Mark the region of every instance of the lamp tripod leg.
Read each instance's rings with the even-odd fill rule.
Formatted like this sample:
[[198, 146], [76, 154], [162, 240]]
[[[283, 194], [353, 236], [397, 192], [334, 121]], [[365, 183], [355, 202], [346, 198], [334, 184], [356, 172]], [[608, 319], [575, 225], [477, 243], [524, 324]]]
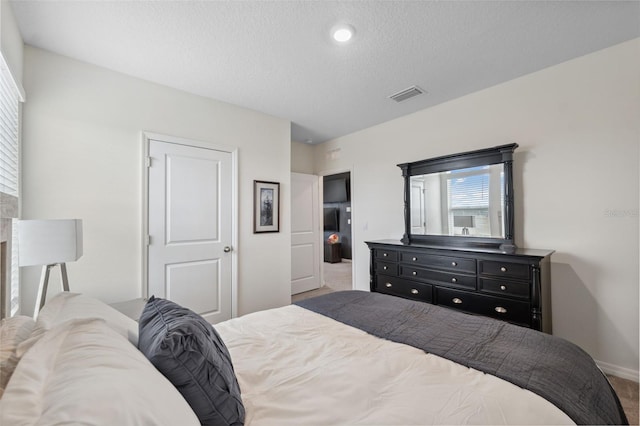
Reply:
[[[36, 320], [40, 310], [41, 310], [45, 303], [47, 293], [48, 283], [51, 268], [55, 267], [57, 264], [52, 264], [48, 265], [44, 265], [43, 267], [36, 300], [33, 317], [35, 321]], [[60, 263], [60, 272], [63, 291], [70, 292], [69, 287], [67, 271], [65, 263]]]
[[34, 308], [34, 312], [33, 316], [34, 320], [37, 319], [39, 312], [44, 305], [47, 293], [49, 275], [50, 273], [50, 268], [55, 265], [44, 265], [43, 267], [37, 295], [36, 300], [36, 304]]
[[68, 276], [67, 275], [66, 263], [61, 263], [59, 264], [60, 268], [61, 278], [62, 283], [63, 291], [69, 292]]

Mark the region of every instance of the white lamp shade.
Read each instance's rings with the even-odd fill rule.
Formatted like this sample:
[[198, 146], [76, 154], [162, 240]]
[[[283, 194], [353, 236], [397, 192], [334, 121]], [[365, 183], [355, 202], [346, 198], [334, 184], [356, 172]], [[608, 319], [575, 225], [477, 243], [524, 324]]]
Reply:
[[82, 220], [78, 219], [65, 219], [61, 220], [18, 220], [18, 250], [20, 266], [47, 265], [74, 261], [80, 258], [83, 253]]

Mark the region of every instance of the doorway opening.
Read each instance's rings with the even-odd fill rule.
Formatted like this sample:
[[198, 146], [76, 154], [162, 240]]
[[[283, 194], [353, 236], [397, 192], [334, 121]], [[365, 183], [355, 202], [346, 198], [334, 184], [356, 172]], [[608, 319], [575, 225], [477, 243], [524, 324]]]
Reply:
[[322, 195], [323, 204], [322, 208], [323, 246], [323, 285], [333, 291], [351, 290], [353, 286], [352, 264], [353, 256], [352, 237], [351, 190], [351, 172], [345, 172], [323, 176]]

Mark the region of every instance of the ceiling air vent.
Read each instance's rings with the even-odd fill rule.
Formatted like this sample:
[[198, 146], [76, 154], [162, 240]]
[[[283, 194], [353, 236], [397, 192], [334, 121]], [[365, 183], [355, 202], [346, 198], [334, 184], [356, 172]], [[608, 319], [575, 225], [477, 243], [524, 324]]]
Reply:
[[418, 95], [419, 95], [425, 92], [417, 86], [413, 86], [392, 95], [388, 97], [397, 102], [401, 102]]

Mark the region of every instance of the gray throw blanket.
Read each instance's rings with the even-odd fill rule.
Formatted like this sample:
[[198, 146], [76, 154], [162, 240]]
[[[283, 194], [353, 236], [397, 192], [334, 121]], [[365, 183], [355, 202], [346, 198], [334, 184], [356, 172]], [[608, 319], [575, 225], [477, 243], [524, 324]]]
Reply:
[[606, 378], [589, 355], [577, 346], [565, 340], [533, 330], [485, 317], [470, 315], [447, 308], [385, 295], [360, 291], [344, 291], [300, 301], [297, 305], [388, 340], [406, 344], [453, 361], [459, 364], [493, 375], [540, 395], [561, 409], [577, 424], [629, 424], [617, 396]]

